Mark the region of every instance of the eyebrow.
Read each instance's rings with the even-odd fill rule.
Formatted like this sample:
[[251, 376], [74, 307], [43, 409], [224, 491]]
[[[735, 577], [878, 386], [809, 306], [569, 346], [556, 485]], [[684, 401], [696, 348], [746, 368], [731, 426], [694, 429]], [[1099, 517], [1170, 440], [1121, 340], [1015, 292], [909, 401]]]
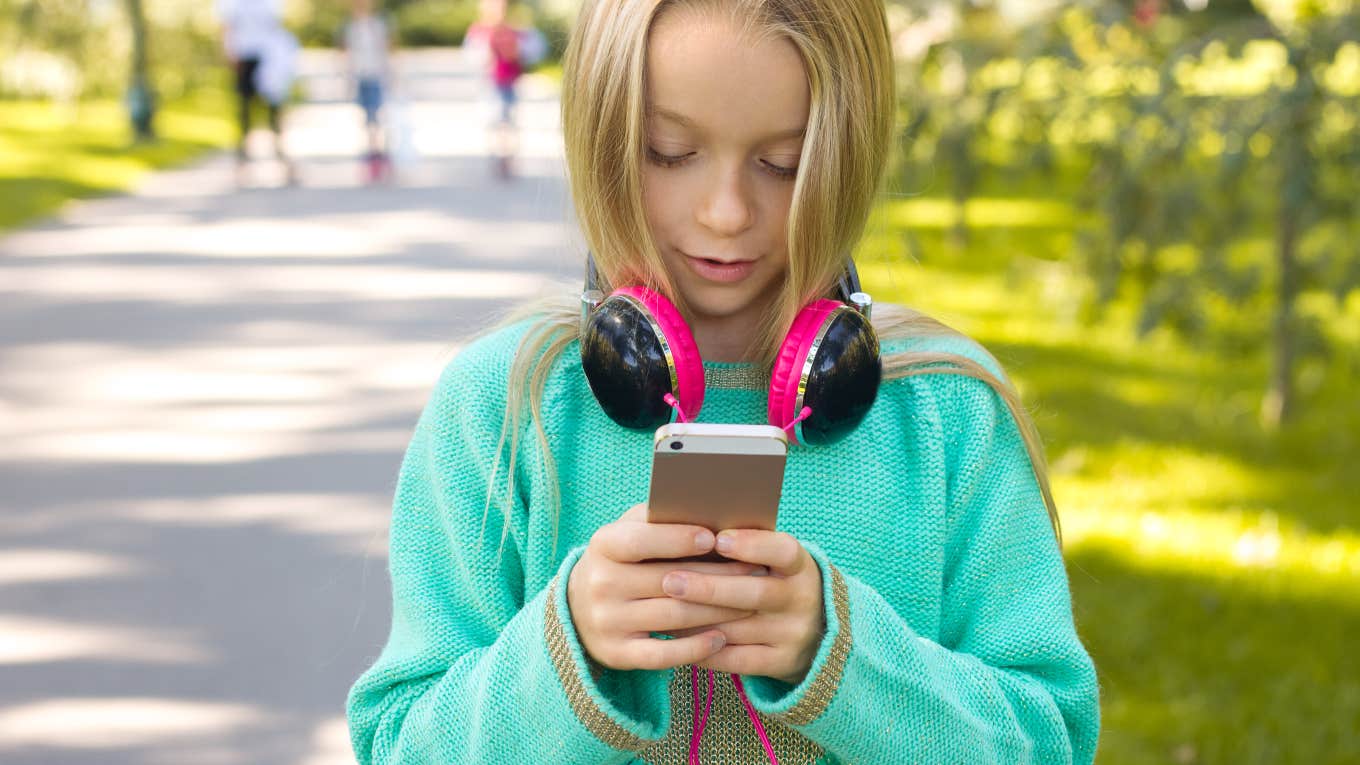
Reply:
[[[647, 110], [648, 114], [666, 119], [688, 128], [697, 129], [700, 127], [694, 121], [675, 111], [659, 106], [649, 106]], [[777, 140], [801, 137], [806, 133], [806, 125], [775, 132], [767, 136], [762, 140]]]

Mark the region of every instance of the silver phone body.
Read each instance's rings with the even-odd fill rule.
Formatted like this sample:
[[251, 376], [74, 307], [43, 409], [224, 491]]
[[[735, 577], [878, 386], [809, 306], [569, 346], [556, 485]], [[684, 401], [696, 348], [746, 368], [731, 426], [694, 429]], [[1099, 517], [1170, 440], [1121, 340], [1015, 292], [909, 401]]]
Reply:
[[787, 436], [780, 428], [767, 425], [734, 425], [699, 423], [673, 423], [660, 427], [655, 433], [653, 465], [648, 505], [648, 521], [656, 523], [681, 523], [705, 526], [715, 532], [735, 528], [775, 529], [787, 455]]

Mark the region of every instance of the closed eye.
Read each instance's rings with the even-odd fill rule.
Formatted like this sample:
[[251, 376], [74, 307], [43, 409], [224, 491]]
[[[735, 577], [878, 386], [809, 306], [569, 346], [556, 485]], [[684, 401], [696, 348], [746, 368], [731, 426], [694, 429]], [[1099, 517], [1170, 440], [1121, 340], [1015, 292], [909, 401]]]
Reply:
[[762, 165], [770, 172], [777, 177], [787, 179], [791, 179], [797, 176], [798, 167], [787, 167], [766, 161], [762, 161]]
[[693, 151], [682, 155], [669, 155], [663, 154], [648, 146], [646, 152], [649, 160], [658, 165], [665, 167], [673, 167], [677, 166], [693, 155]]
[[[648, 160], [660, 166], [669, 168], [679, 166], [696, 153], [690, 152], [679, 155], [670, 155], [664, 154], [648, 146], [645, 151]], [[792, 179], [796, 177], [799, 167], [788, 167], [762, 160], [760, 163], [763, 168], [772, 175], [781, 179]]]

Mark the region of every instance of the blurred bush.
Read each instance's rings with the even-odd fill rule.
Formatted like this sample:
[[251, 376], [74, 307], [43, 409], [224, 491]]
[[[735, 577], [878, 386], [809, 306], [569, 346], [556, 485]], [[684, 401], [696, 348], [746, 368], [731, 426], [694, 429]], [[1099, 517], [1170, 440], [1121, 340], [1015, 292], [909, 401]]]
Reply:
[[1270, 348], [1274, 363], [1262, 380], [1262, 421], [1274, 427], [1290, 415], [1299, 392], [1296, 377], [1310, 365], [1331, 362], [1346, 338], [1336, 332], [1348, 297], [1360, 290], [1360, 153], [1355, 140], [1360, 97], [1360, 9], [1350, 1], [1188, 2], [1093, 0], [1081, 3], [1016, 6], [1002, 2], [894, 2], [891, 9], [901, 69], [903, 133], [896, 184], [907, 193], [945, 193], [954, 203], [952, 243], [966, 247], [970, 233], [964, 206], [989, 179], [1017, 186], [1049, 183], [1063, 173], [1086, 179], [1077, 196], [1086, 214], [1073, 246], [1052, 256], [1082, 267], [1092, 285], [1085, 308], [1093, 318], [1120, 296], [1130, 296], [1141, 306], [1135, 325], [1141, 335], [1165, 329], [1217, 350]]
[[454, 46], [461, 45], [468, 29], [478, 18], [477, 2], [453, 2], [449, 0], [415, 0], [398, 8], [394, 14], [397, 33], [401, 44], [409, 46]]
[[[107, 0], [0, 0], [0, 98], [48, 98], [66, 102], [82, 98], [121, 97], [128, 83], [132, 38], [126, 3]], [[151, 78], [154, 89], [162, 98], [177, 98], [205, 84], [220, 80], [221, 57], [211, 4], [194, 0], [158, 0], [144, 4], [149, 29]]]

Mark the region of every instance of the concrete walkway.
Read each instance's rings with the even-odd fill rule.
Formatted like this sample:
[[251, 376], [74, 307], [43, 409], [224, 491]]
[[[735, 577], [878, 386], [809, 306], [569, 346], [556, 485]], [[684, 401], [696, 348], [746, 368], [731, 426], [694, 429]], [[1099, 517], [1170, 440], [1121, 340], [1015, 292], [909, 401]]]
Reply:
[[525, 83], [521, 178], [498, 184], [484, 152], [487, 107], [480, 103], [480, 72], [451, 52], [409, 54], [401, 63], [411, 142], [419, 155], [390, 187], [361, 186], [359, 121], [332, 58], [311, 55], [304, 62], [309, 103], [291, 112], [288, 144], [300, 161], [301, 186], [278, 188], [279, 169], [261, 162], [246, 189], [236, 189], [229, 157], [153, 177], [137, 194], [74, 205], [58, 218], [0, 239], [0, 761], [8, 765], [329, 764], [351, 762], [342, 704], [350, 682], [376, 657], [387, 631], [386, 530], [391, 493], [406, 440], [435, 378], [465, 338], [514, 303], [579, 279], [581, 244], [571, 224], [562, 175], [556, 101], [544, 82]]

